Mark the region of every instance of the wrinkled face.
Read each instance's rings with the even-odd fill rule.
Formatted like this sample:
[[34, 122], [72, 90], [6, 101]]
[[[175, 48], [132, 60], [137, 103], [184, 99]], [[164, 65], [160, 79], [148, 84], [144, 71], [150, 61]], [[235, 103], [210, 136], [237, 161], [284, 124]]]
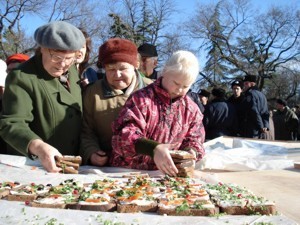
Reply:
[[156, 67], [157, 65], [157, 61], [156, 57], [142, 57], [142, 63], [141, 68], [142, 66], [141, 70], [143, 74], [144, 73], [146, 76], [150, 76], [153, 72], [153, 71]]
[[182, 96], [186, 95], [186, 94], [190, 88], [193, 82], [193, 80], [192, 80], [185, 75], [184, 75], [180, 73], [174, 73], [168, 72], [163, 74], [162, 85], [164, 89], [168, 92], [172, 100]]
[[106, 74], [106, 78], [108, 82], [114, 89], [121, 90], [127, 88], [132, 82], [133, 78], [135, 75], [135, 70], [134, 66], [128, 63], [124, 62], [116, 62], [118, 63], [104, 65], [104, 67]]
[[81, 63], [82, 63], [85, 57], [87, 49], [85, 44], [76, 54], [76, 63], [80, 64]]
[[235, 97], [239, 97], [241, 95], [242, 91], [241, 87], [236, 85], [235, 84], [232, 88], [233, 94]]
[[52, 76], [55, 77], [59, 77], [67, 71], [72, 65], [74, 61], [76, 51], [62, 51], [51, 49], [45, 48], [41, 48], [42, 57], [42, 61], [44, 69]]

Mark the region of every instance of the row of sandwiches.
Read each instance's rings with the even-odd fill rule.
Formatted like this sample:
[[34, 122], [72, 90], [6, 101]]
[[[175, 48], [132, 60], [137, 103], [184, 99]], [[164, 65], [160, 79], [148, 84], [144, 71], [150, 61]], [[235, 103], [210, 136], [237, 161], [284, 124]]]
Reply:
[[221, 213], [232, 215], [264, 214], [265, 215], [275, 214], [276, 210], [274, 202], [269, 201], [262, 197], [257, 196], [250, 191], [237, 185], [220, 183], [216, 184], [208, 184], [196, 179], [177, 177], [171, 177], [167, 176], [159, 178], [152, 178], [145, 174], [134, 174], [123, 178], [117, 179], [100, 179], [93, 182], [84, 184], [74, 179], [63, 180], [59, 185], [43, 184], [21, 184], [17, 182], [2, 182], [0, 185], [0, 198], [12, 201], [23, 201], [26, 205], [34, 207], [71, 209], [110, 212], [128, 213], [145, 212], [155, 212], [161, 215], [171, 215], [184, 216], [188, 215], [197, 216], [212, 216]]

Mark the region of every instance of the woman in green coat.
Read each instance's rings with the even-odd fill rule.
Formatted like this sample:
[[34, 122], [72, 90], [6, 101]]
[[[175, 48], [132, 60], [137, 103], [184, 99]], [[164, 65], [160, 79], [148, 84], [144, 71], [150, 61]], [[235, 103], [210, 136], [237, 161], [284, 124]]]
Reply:
[[0, 134], [9, 146], [8, 154], [21, 154], [32, 158], [37, 157], [45, 169], [49, 172], [59, 172], [60, 170], [55, 164], [55, 156], [78, 154], [82, 112], [82, 103], [81, 90], [78, 83], [79, 79], [78, 73], [73, 63], [76, 56], [76, 52], [84, 45], [85, 39], [81, 31], [71, 24], [61, 21], [55, 21], [40, 27], [36, 30], [34, 36], [35, 40], [39, 46], [39, 50], [33, 57], [13, 71], [7, 76], [6, 83], [6, 87], [3, 98], [3, 108], [0, 123]]

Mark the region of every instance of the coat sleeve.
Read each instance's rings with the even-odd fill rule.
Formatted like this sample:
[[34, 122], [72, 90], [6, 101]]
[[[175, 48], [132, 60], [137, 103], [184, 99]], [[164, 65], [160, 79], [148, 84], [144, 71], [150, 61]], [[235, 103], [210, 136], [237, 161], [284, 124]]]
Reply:
[[94, 97], [91, 88], [87, 88], [83, 98], [83, 117], [81, 133], [80, 155], [81, 155], [83, 160], [83, 164], [88, 164], [91, 154], [101, 149], [98, 143], [98, 138], [93, 128], [95, 124], [94, 118], [93, 115], [93, 110], [95, 110], [94, 106], [93, 108], [94, 102]]
[[118, 118], [113, 122], [112, 127], [113, 132], [112, 143], [112, 156], [110, 161], [112, 166], [120, 167], [124, 167], [136, 169], [154, 169], [154, 161], [150, 156], [142, 154], [138, 154], [135, 149], [135, 143], [140, 139], [146, 137], [145, 132], [146, 126], [146, 122], [142, 112], [139, 110], [142, 108], [138, 99], [135, 94], [134, 96], [129, 97], [126, 103], [123, 108], [120, 112]]
[[3, 139], [13, 148], [19, 152], [26, 156], [28, 155], [28, 147], [31, 140], [36, 139], [41, 139], [38, 135], [31, 130], [29, 124], [34, 119], [33, 112], [32, 89], [31, 91], [32, 86], [29, 79], [22, 79], [22, 76], [26, 76], [28, 74], [23, 74], [18, 70], [14, 70], [7, 76], [6, 81], [6, 85], [2, 103], [3, 105], [1, 118], [0, 123], [0, 134]]

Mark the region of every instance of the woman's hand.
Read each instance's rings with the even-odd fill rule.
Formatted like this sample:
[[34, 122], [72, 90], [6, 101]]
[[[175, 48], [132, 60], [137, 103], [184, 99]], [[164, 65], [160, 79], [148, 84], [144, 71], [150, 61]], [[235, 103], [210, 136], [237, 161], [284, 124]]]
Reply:
[[91, 158], [90, 156], [90, 161], [92, 165], [97, 166], [104, 166], [108, 161], [108, 157], [104, 151], [100, 150], [99, 150], [96, 152], [92, 153]]
[[56, 173], [62, 170], [62, 169], [56, 166], [55, 160], [55, 156], [59, 156], [61, 157], [62, 155], [57, 149], [50, 145], [39, 139], [34, 139], [36, 140], [32, 140], [29, 145], [29, 153], [37, 156], [40, 161], [42, 165], [47, 171], [47, 172], [51, 172]]
[[175, 165], [173, 161], [169, 152], [169, 150], [173, 149], [174, 148], [174, 144], [158, 144], [154, 150], [154, 161], [158, 169], [162, 172], [171, 176], [176, 176], [176, 175], [178, 172], [178, 170]]

